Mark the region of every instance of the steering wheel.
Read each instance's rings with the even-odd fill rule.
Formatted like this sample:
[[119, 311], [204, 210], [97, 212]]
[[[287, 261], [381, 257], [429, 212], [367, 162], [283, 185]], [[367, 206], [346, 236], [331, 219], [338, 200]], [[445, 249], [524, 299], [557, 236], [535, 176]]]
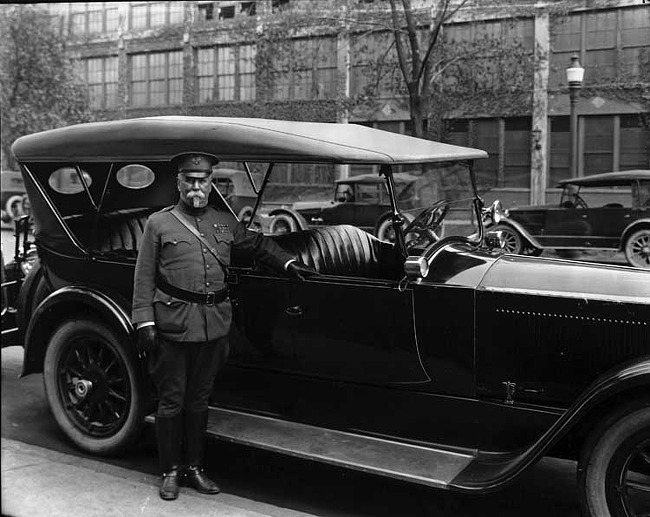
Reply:
[[440, 225], [448, 212], [449, 208], [445, 201], [440, 201], [420, 213], [404, 230], [405, 237], [415, 233], [415, 238], [407, 238], [406, 243], [407, 251], [416, 246], [427, 245], [440, 240], [442, 238], [435, 232]]

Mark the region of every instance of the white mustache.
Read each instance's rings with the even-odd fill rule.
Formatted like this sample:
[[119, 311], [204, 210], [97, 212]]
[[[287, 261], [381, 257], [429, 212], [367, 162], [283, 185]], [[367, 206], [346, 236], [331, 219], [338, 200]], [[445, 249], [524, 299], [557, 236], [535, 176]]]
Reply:
[[198, 199], [203, 199], [206, 197], [204, 193], [200, 191], [192, 191], [188, 193], [187, 196], [190, 199], [196, 197], [200, 198]]

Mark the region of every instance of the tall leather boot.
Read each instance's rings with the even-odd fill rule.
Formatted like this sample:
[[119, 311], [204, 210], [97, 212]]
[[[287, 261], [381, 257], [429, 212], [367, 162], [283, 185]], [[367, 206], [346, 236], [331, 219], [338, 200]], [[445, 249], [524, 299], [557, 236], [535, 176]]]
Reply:
[[185, 483], [199, 492], [206, 494], [216, 494], [220, 492], [220, 488], [211, 480], [207, 476], [203, 471], [202, 467], [205, 442], [205, 433], [207, 422], [208, 410], [199, 412], [187, 412], [184, 419], [185, 425]]
[[163, 500], [175, 500], [178, 496], [182, 473], [181, 466], [182, 441], [183, 423], [183, 414], [181, 413], [172, 417], [164, 417], [156, 416], [156, 429], [158, 450], [162, 479], [159, 494]]

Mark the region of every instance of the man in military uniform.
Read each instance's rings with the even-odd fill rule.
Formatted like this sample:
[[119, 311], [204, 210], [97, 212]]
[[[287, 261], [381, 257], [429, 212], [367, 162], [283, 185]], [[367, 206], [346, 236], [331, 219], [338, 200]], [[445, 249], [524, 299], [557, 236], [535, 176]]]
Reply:
[[171, 162], [178, 172], [177, 183], [180, 199], [177, 205], [153, 214], [146, 224], [136, 264], [132, 319], [138, 330], [138, 348], [148, 356], [150, 374], [157, 388], [159, 399], [156, 415], [156, 428], [159, 456], [163, 478], [160, 490], [161, 499], [177, 499], [181, 476], [189, 486], [203, 493], [216, 494], [221, 490], [206, 476], [201, 467], [204, 447], [209, 398], [216, 374], [226, 361], [229, 350], [228, 334], [230, 329], [232, 312], [226, 283], [231, 247], [252, 251], [259, 261], [278, 271], [285, 271], [299, 279], [316, 272], [295, 260], [272, 240], [236, 221], [232, 214], [207, 205], [211, 186], [210, 174], [218, 159], [214, 156], [201, 153], [190, 153], [176, 156]]

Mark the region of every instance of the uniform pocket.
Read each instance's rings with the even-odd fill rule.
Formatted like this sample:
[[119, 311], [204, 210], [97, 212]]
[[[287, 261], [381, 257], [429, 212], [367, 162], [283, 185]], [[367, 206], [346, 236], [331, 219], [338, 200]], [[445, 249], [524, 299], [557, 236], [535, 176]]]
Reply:
[[216, 250], [218, 254], [220, 259], [226, 266], [230, 265], [230, 261], [231, 245], [234, 239], [233, 234], [229, 232], [222, 233], [214, 233], [214, 239], [216, 243]]
[[190, 238], [184, 234], [170, 234], [164, 236], [162, 240], [160, 256], [161, 256], [161, 264], [162, 268], [171, 270], [184, 268], [188, 266], [187, 258], [188, 254], [192, 252], [192, 243]]
[[155, 321], [157, 326], [161, 332], [171, 334], [180, 334], [185, 332], [188, 328], [189, 302], [177, 299], [170, 296], [164, 299], [154, 300], [153, 304]]

